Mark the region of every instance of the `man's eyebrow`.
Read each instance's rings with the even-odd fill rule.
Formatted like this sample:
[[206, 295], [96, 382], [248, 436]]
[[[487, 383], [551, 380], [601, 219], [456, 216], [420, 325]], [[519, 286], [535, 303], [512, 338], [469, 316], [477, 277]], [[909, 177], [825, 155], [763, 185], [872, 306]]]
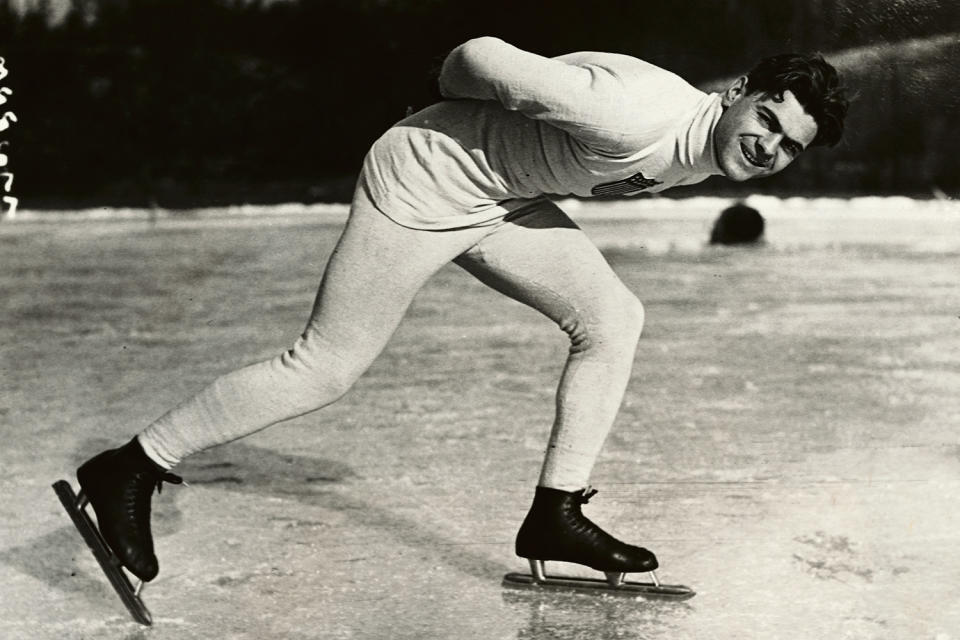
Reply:
[[[771, 128], [777, 133], [783, 133], [783, 128], [776, 114], [769, 108], [763, 105], [758, 105], [758, 108], [771, 120]], [[806, 148], [804, 145], [785, 134], [784, 135], [785, 139], [797, 146], [802, 152]]]

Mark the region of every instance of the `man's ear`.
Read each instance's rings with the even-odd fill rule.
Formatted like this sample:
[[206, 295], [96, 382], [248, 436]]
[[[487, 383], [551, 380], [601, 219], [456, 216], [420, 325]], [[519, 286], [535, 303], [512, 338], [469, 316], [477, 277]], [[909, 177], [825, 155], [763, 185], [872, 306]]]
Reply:
[[741, 76], [728, 87], [722, 95], [721, 103], [723, 107], [728, 107], [739, 98], [746, 94], [747, 76]]

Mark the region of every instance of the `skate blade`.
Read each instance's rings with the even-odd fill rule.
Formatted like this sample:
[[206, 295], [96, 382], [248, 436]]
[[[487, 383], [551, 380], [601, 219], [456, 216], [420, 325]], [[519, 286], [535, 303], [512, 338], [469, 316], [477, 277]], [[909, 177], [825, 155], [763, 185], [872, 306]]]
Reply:
[[67, 481], [59, 480], [52, 485], [64, 508], [70, 516], [75, 526], [92, 552], [111, 585], [136, 622], [148, 626], [152, 625], [152, 617], [130, 580], [123, 571], [117, 558], [110, 550], [96, 526], [85, 511], [79, 504], [78, 498]]
[[537, 580], [529, 574], [509, 573], [504, 576], [503, 586], [531, 590], [543, 589], [581, 592], [595, 594], [606, 594], [622, 597], [671, 600], [685, 600], [693, 597], [697, 593], [687, 586], [625, 581], [614, 587], [607, 580], [601, 579], [562, 576], [545, 576], [543, 580]]

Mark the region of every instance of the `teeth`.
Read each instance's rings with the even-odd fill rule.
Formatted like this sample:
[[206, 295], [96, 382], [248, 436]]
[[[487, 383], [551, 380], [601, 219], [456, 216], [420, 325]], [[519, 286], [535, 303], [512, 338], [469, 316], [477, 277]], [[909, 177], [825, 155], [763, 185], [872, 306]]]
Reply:
[[760, 168], [764, 168], [764, 165], [758, 161], [758, 160], [749, 150], [746, 146], [742, 146], [743, 153], [750, 163]]

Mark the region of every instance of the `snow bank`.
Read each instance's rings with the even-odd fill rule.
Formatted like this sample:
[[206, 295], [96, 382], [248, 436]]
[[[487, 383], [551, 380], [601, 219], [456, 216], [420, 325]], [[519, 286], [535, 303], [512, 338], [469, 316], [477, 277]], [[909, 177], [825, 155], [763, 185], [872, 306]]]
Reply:
[[[903, 197], [813, 198], [783, 198], [755, 195], [741, 200], [759, 211], [766, 221], [765, 245], [775, 249], [842, 248], [853, 245], [894, 245], [913, 250], [937, 252], [960, 252], [960, 201], [945, 199], [922, 200]], [[578, 222], [601, 248], [621, 248], [658, 254], [672, 251], [697, 252], [704, 250], [714, 222], [722, 210], [739, 200], [731, 198], [695, 197], [686, 199], [644, 198], [609, 201], [558, 199], [558, 204]], [[350, 209], [347, 204], [291, 204], [274, 205], [243, 205], [183, 210], [116, 208], [97, 208], [67, 211], [21, 210], [16, 218], [3, 223], [108, 221], [112, 220], [160, 222], [173, 225], [219, 225], [300, 224], [308, 221], [341, 225]]]

